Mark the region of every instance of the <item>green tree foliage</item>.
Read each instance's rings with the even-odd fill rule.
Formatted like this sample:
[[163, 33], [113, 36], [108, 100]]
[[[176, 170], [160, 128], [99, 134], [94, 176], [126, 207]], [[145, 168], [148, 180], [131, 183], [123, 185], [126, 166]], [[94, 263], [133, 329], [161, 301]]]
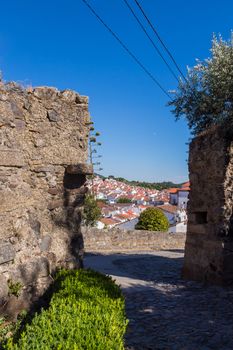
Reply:
[[169, 229], [169, 224], [168, 220], [164, 214], [160, 209], [153, 207], [149, 208], [148, 208], [141, 213], [139, 217], [139, 220], [135, 227], [135, 228], [139, 230], [160, 231], [165, 232]]
[[124, 299], [119, 287], [114, 283], [111, 277], [89, 270], [76, 270], [70, 271], [62, 270], [56, 275], [54, 286], [54, 292], [48, 308], [35, 316], [24, 328], [20, 334], [10, 339], [3, 349], [8, 350], [77, 350], [81, 349], [92, 350], [103, 350], [112, 349], [123, 350], [124, 346], [123, 337], [126, 330], [127, 322], [125, 315], [125, 310]]
[[207, 129], [213, 125], [225, 124], [230, 129], [233, 125], [233, 33], [230, 41], [225, 41], [220, 37], [216, 39], [215, 35], [212, 42], [211, 57], [203, 61], [197, 61], [197, 65], [188, 71], [187, 81], [180, 83], [174, 99], [168, 104], [174, 107], [173, 112], [176, 118], [179, 119], [183, 116], [186, 116], [189, 127], [195, 135]]
[[137, 180], [130, 181], [122, 177], [115, 177], [112, 175], [107, 178], [110, 178], [114, 179], [117, 181], [125, 183], [132, 186], [136, 186], [151, 189], [163, 190], [168, 188], [175, 187], [180, 188], [182, 184], [176, 184], [170, 181], [156, 182], [152, 183], [148, 182], [135, 181]]
[[131, 199], [130, 199], [126, 197], [122, 197], [118, 199], [117, 202], [118, 203], [131, 203], [132, 202]]
[[87, 194], [85, 198], [84, 202], [83, 219], [86, 226], [95, 226], [96, 222], [100, 219], [101, 215], [101, 209], [98, 207], [97, 202], [93, 194]]

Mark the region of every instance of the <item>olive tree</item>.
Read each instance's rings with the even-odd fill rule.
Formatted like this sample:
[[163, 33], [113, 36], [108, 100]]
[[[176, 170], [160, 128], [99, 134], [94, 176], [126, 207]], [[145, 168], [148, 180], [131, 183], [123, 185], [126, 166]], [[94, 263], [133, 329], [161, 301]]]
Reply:
[[176, 118], [179, 119], [184, 115], [188, 121], [188, 125], [194, 135], [198, 134], [203, 131], [214, 125], [224, 124], [228, 127], [232, 127], [233, 123], [233, 34], [231, 34], [231, 40], [225, 41], [220, 37], [214, 36], [212, 43], [211, 57], [203, 61], [197, 60], [197, 64], [192, 68], [188, 70], [187, 79], [184, 81], [180, 81], [178, 88], [173, 99], [169, 104], [174, 107], [173, 112]]

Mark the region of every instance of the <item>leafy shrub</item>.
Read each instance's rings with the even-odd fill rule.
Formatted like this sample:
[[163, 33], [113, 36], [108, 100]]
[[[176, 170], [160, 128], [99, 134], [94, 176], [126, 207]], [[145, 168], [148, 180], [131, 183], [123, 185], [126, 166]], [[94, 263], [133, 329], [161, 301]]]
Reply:
[[11, 338], [4, 349], [11, 350], [82, 350], [106, 350], [124, 350], [123, 337], [126, 330], [127, 322], [124, 309], [124, 299], [118, 286], [113, 282], [111, 278], [90, 270], [81, 270], [69, 271], [61, 270], [57, 275], [55, 282], [54, 292], [50, 303], [49, 308], [36, 315], [21, 334], [19, 340], [15, 343]]
[[130, 199], [126, 197], [120, 197], [117, 201], [117, 203], [131, 203], [132, 202], [131, 199]]
[[168, 220], [164, 214], [161, 210], [157, 208], [151, 207], [152, 208], [148, 208], [141, 213], [139, 217], [139, 220], [135, 227], [135, 228], [139, 230], [160, 231], [165, 232], [169, 229], [169, 224]]
[[100, 219], [101, 215], [101, 209], [98, 207], [97, 202], [93, 195], [89, 194], [85, 197], [84, 205], [83, 218], [85, 225], [90, 226], [95, 226], [96, 222]]

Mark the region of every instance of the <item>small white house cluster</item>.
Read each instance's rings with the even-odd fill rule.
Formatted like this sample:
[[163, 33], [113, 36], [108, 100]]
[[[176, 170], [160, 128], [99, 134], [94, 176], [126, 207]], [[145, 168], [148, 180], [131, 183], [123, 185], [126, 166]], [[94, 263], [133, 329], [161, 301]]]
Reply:
[[[102, 214], [102, 218], [98, 221], [97, 226], [100, 230], [106, 227], [111, 228], [116, 226], [120, 229], [133, 229], [138, 221], [139, 214], [148, 207], [155, 206], [164, 212], [170, 224], [169, 233], [186, 232], [187, 228], [187, 215], [186, 211], [190, 186], [189, 182], [184, 183], [181, 188], [173, 188], [161, 191], [156, 190], [152, 190], [126, 184], [111, 178], [109, 179], [103, 179], [97, 176], [94, 180], [93, 190], [96, 196], [96, 198], [100, 200], [98, 204], [101, 209]], [[119, 203], [119, 198], [126, 198], [131, 201], [128, 203]]]

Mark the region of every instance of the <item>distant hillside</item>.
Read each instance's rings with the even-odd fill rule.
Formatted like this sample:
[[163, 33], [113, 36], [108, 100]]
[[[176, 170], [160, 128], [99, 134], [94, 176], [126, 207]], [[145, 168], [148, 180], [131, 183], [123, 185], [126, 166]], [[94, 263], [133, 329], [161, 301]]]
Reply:
[[[111, 174], [108, 178], [112, 178], [118, 181], [123, 182], [132, 186], [137, 186], [150, 189], [154, 189], [161, 190], [170, 188], [175, 187], [180, 188], [182, 184], [176, 184], [170, 181], [156, 182], [152, 183], [148, 182], [134, 181], [136, 180], [130, 181], [122, 177], [116, 177], [112, 175]], [[103, 178], [107, 178], [105, 177], [101, 176]]]

